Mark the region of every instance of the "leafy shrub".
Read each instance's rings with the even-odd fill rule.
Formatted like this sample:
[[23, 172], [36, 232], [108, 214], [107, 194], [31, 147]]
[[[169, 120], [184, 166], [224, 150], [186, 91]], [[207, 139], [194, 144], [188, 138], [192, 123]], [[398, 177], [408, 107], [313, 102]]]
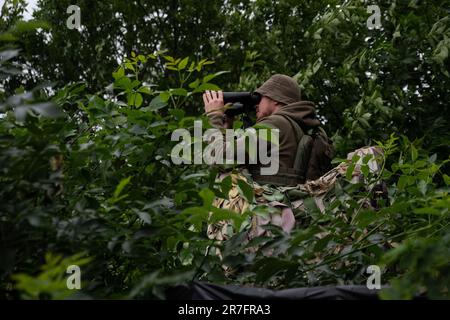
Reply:
[[[209, 125], [205, 118], [198, 115], [201, 107], [195, 96], [205, 90], [220, 88], [213, 83], [225, 72], [206, 73], [214, 64], [209, 59], [174, 58], [161, 51], [150, 54], [131, 53], [114, 71], [111, 84], [104, 90], [97, 91], [104, 83], [65, 82], [62, 86], [24, 84], [19, 68], [26, 65], [15, 46], [8, 45], [0, 54], [0, 149], [0, 297], [5, 298], [59, 299], [66, 298], [163, 298], [165, 287], [198, 279], [214, 282], [285, 288], [303, 286], [347, 284], [365, 284], [367, 265], [378, 264], [383, 267], [382, 283], [391, 285], [380, 294], [384, 298], [411, 298], [424, 292], [431, 298], [449, 298], [449, 231], [448, 120], [439, 115], [448, 98], [448, 54], [448, 19], [442, 16], [443, 8], [436, 4], [430, 18], [412, 4], [411, 13], [401, 14], [403, 3], [385, 4], [386, 29], [381, 33], [373, 35], [373, 42], [366, 48], [363, 33], [355, 33], [366, 22], [362, 4], [349, 1], [341, 8], [326, 5], [313, 20], [317, 7], [305, 3], [305, 14], [312, 22], [304, 36], [312, 44], [294, 56], [305, 55], [298, 78], [307, 97], [319, 103], [319, 110], [339, 131], [334, 137], [342, 157], [355, 146], [376, 143], [385, 150], [381, 175], [372, 176], [365, 165], [362, 170], [369, 185], [385, 182], [388, 198], [378, 199], [377, 210], [361, 205], [373, 196], [360, 185], [341, 178], [326, 200], [327, 210], [322, 214], [312, 199], [305, 199], [305, 210], [295, 212], [298, 225], [290, 235], [275, 226], [267, 226], [273, 237], [260, 237], [245, 244], [247, 218], [265, 210], [255, 207], [241, 216], [233, 212], [217, 210], [211, 206], [215, 196], [223, 196], [226, 185], [215, 183], [217, 169], [204, 166], [174, 166], [169, 159], [174, 142], [169, 140], [173, 130], [179, 128], [193, 129], [194, 120], [201, 119], [206, 129]], [[243, 73], [239, 69], [240, 89], [250, 89], [262, 80], [252, 72], [268, 75], [274, 70], [293, 70], [284, 53], [276, 52], [269, 67], [261, 59], [259, 43], [245, 52]], [[229, 218], [242, 227], [228, 240], [218, 244], [206, 237], [208, 211], [215, 211], [215, 219]], [[68, 291], [64, 284], [68, 263], [82, 266], [82, 294]], [[421, 96], [403, 88], [415, 64], [420, 74], [413, 81], [419, 81], [422, 74], [432, 91], [420, 86]], [[274, 29], [253, 37], [277, 43], [280, 34], [291, 42], [292, 29], [282, 33], [283, 26], [275, 21]], [[9, 22], [13, 30], [1, 36], [1, 41], [15, 41], [28, 24]], [[259, 2], [242, 10], [254, 10], [259, 17], [271, 12]], [[374, 74], [381, 71], [386, 76], [364, 80], [368, 69]], [[241, 185], [242, 192], [248, 197], [249, 186]], [[248, 248], [259, 245], [262, 249], [253, 253]], [[336, 47], [339, 36], [348, 40]], [[219, 259], [214, 249], [220, 249], [224, 260]], [[231, 18], [240, 21], [239, 11]], [[222, 265], [227, 265], [233, 272], [226, 272]]]

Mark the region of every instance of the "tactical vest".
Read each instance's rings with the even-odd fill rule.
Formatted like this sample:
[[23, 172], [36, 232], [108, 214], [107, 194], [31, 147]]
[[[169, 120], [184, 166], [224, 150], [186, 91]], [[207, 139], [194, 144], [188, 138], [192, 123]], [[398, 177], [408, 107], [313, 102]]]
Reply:
[[286, 168], [280, 167], [277, 175], [260, 175], [258, 170], [252, 170], [251, 174], [254, 180], [261, 184], [269, 184], [283, 186], [294, 186], [305, 183], [308, 180], [315, 180], [327, 172], [332, 169], [331, 161], [334, 155], [334, 148], [331, 141], [324, 130], [320, 127], [316, 128], [310, 133], [305, 134], [299, 124], [290, 117], [286, 115], [277, 114], [271, 116], [276, 116], [283, 117], [289, 121], [298, 141], [295, 159], [292, 168]]

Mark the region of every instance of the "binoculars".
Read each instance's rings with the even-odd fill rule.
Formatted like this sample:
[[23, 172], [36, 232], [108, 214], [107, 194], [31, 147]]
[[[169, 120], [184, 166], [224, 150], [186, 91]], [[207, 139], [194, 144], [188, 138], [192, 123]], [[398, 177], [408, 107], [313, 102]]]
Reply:
[[259, 93], [253, 92], [223, 92], [224, 104], [231, 103], [233, 105], [225, 110], [225, 114], [230, 117], [245, 113], [246, 114], [254, 110], [256, 105], [260, 102], [262, 97]]

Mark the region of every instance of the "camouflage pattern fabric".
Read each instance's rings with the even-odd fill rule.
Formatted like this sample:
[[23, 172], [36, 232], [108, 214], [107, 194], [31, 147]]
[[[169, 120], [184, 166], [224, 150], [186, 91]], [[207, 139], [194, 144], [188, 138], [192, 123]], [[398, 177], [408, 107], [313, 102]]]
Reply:
[[[346, 176], [347, 170], [352, 163], [355, 155], [359, 157], [355, 164], [351, 180], [352, 183], [364, 182], [364, 177], [361, 170], [361, 166], [365, 157], [370, 155], [370, 160], [366, 163], [373, 175], [380, 173], [383, 154], [381, 149], [377, 147], [365, 147], [356, 150], [348, 154], [347, 161], [343, 162], [316, 180], [308, 181], [304, 184], [300, 184], [294, 187], [278, 187], [267, 185], [261, 185], [251, 180], [251, 177], [245, 169], [237, 173], [230, 173], [221, 175], [218, 180], [222, 180], [226, 175], [231, 175], [232, 179], [232, 186], [229, 192], [229, 199], [216, 198], [212, 204], [219, 208], [232, 210], [238, 213], [242, 214], [255, 205], [266, 205], [272, 209], [269, 217], [253, 216], [249, 222], [244, 227], [251, 223], [248, 233], [248, 240], [268, 233], [261, 226], [269, 224], [280, 226], [285, 232], [289, 233], [295, 226], [295, 221], [293, 210], [304, 210], [304, 198], [312, 197], [320, 211], [324, 213], [326, 206], [324, 200], [326, 196], [333, 198], [331, 192], [337, 180]], [[215, 239], [221, 241], [229, 239], [236, 231], [231, 221], [220, 221], [216, 223], [208, 225], [207, 234], [210, 239]], [[241, 179], [253, 186], [256, 204], [249, 204], [246, 200], [239, 192], [237, 180]], [[370, 200], [364, 199], [365, 203], [360, 204], [364, 207], [370, 206]], [[366, 187], [369, 191], [373, 186], [367, 185]]]

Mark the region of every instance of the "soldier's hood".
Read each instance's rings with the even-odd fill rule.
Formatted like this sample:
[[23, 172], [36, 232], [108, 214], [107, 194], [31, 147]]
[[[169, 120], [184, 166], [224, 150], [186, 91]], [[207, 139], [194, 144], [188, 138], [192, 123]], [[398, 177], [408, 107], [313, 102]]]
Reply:
[[277, 111], [272, 114], [286, 115], [294, 120], [304, 129], [308, 130], [308, 129], [317, 127], [320, 125], [320, 121], [317, 119], [315, 110], [314, 103], [310, 101], [300, 101], [279, 107]]

